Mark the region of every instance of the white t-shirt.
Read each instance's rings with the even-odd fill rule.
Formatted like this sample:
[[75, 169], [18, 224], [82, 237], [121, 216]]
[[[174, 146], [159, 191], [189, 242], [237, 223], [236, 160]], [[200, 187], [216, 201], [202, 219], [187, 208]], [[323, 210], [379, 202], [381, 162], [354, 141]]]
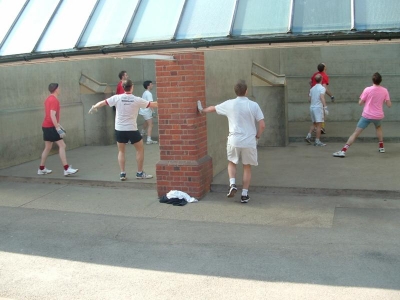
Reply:
[[319, 107], [323, 107], [320, 97], [321, 94], [325, 94], [326, 90], [321, 84], [316, 84], [315, 86], [310, 89], [309, 96], [311, 97], [311, 101], [310, 108]]
[[[142, 96], [142, 98], [148, 101], [152, 102], [153, 100], [153, 98], [151, 92], [149, 90], [145, 90]], [[152, 112], [151, 108], [141, 108], [139, 112], [139, 114], [144, 115], [149, 113]]]
[[137, 131], [137, 118], [138, 112], [140, 108], [145, 108], [150, 105], [150, 102], [134, 95], [125, 93], [125, 94], [114, 95], [106, 100], [107, 105], [116, 107], [115, 129], [119, 131]]
[[256, 102], [252, 101], [246, 97], [237, 97], [236, 99], [232, 99], [215, 106], [217, 114], [227, 116], [229, 125], [229, 130], [228, 143], [234, 147], [243, 148], [257, 148], [256, 137], [257, 131], [256, 122], [264, 119], [264, 116], [259, 106]]

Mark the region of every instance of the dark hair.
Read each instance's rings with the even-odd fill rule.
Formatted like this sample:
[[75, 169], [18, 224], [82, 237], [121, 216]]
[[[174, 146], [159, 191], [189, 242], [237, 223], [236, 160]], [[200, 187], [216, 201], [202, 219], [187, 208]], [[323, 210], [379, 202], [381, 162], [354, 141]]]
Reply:
[[130, 91], [131, 87], [133, 86], [133, 82], [132, 81], [128, 79], [129, 80], [124, 81], [122, 85], [123, 85], [123, 88], [125, 92]]
[[318, 74], [317, 75], [316, 74], [314, 78], [317, 83], [320, 83], [322, 80], [322, 75]]
[[317, 68], [319, 72], [323, 72], [325, 68], [325, 64], [321, 63], [319, 64], [318, 64]]
[[382, 76], [377, 72], [373, 74], [372, 79], [373, 83], [377, 85], [381, 85], [380, 84], [382, 81]]
[[48, 87], [49, 92], [52, 93], [57, 89], [59, 85], [57, 84], [59, 83], [50, 83]]
[[119, 79], [123, 79], [121, 78], [125, 75], [124, 74], [128, 73], [126, 71], [122, 71], [118, 74], [119, 78]]
[[148, 81], [144, 81], [143, 86], [147, 91], [148, 86], [153, 82], [149, 80]]
[[237, 96], [245, 96], [247, 89], [247, 85], [245, 81], [244, 80], [240, 80], [235, 84], [234, 89]]

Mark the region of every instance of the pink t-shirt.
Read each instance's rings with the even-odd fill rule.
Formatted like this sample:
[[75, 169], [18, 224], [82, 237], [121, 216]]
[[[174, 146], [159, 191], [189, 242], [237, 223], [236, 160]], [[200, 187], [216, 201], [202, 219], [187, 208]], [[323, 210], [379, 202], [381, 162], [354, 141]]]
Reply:
[[374, 85], [364, 89], [363, 93], [361, 94], [360, 99], [365, 102], [365, 103], [362, 115], [365, 118], [370, 119], [379, 120], [384, 118], [383, 105], [384, 101], [391, 100], [387, 89], [381, 86]]

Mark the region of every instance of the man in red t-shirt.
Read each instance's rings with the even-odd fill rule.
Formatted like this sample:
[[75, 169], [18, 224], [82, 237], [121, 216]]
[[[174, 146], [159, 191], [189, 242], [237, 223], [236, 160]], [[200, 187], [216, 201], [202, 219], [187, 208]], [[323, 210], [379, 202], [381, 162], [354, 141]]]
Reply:
[[51, 94], [44, 102], [45, 111], [45, 115], [44, 120], [42, 124], [43, 138], [45, 142], [45, 147], [42, 153], [40, 165], [37, 174], [40, 175], [44, 175], [52, 173], [52, 170], [46, 169], [45, 164], [46, 160], [54, 142], [58, 145], [59, 149], [59, 155], [62, 163], [64, 167], [64, 176], [68, 176], [77, 172], [78, 172], [78, 169], [73, 169], [71, 165], [67, 165], [66, 152], [65, 153], [66, 145], [63, 140], [66, 135], [65, 131], [59, 123], [60, 117], [60, 104], [57, 98], [60, 92], [58, 83], [50, 83], [48, 89]]
[[[326, 72], [327, 68], [325, 64], [323, 63], [321, 63], [317, 66], [318, 72], [316, 72], [312, 75], [309, 83], [311, 88], [315, 86], [317, 83], [315, 79], [315, 76], [319, 74], [320, 75], [322, 76], [322, 83], [321, 81], [322, 86], [326, 89], [326, 94], [330, 97], [332, 102], [334, 102], [335, 98], [330, 91], [328, 87], [329, 83], [329, 77]], [[325, 134], [325, 122], [322, 123], [321, 133]]]
[[123, 82], [128, 79], [128, 75], [126, 71], [121, 71], [118, 76], [119, 76], [120, 81], [119, 82], [117, 85], [116, 90], [116, 94], [124, 94], [125, 92], [123, 88]]

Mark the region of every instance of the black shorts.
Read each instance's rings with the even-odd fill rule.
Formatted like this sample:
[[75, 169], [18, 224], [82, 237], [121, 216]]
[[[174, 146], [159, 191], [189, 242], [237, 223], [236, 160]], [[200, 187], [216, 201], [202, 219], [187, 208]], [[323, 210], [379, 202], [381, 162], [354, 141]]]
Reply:
[[54, 142], [58, 141], [62, 139], [58, 133], [55, 127], [50, 127], [48, 128], [42, 127], [43, 135], [43, 140], [45, 141]]
[[126, 143], [131, 142], [129, 143], [134, 144], [142, 140], [142, 137], [138, 130], [136, 131], [121, 131], [115, 130], [115, 134], [117, 142], [120, 143]]

